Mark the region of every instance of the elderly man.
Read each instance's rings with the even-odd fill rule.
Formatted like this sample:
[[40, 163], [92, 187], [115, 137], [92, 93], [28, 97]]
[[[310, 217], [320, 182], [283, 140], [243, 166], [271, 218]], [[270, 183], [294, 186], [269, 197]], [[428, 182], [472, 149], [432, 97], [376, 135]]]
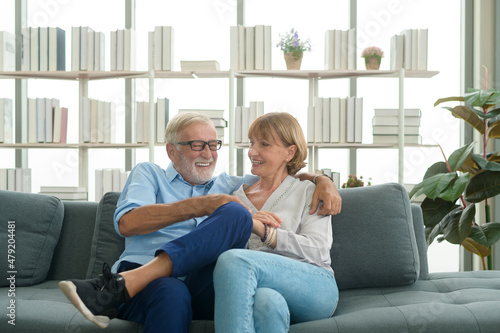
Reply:
[[[225, 173], [212, 177], [222, 142], [217, 137], [215, 127], [208, 117], [194, 113], [182, 113], [170, 120], [165, 133], [167, 154], [172, 163], [165, 170], [152, 163], [140, 163], [132, 170], [117, 204], [114, 221], [116, 231], [126, 239], [124, 252], [110, 270], [106, 264], [100, 277], [90, 280], [72, 280], [59, 282], [62, 291], [86, 318], [103, 328], [107, 326], [110, 318], [116, 317], [144, 324], [144, 332], [188, 332], [192, 319], [213, 319], [214, 297], [212, 275], [216, 260], [221, 253], [232, 248], [244, 248], [251, 234], [253, 222], [249, 211], [238, 198], [231, 194], [244, 183], [252, 184], [259, 178], [251, 175], [243, 177], [231, 176]], [[317, 185], [311, 209], [311, 214], [320, 208], [319, 213], [325, 215], [339, 214], [341, 207], [341, 198], [330, 179], [307, 173], [300, 176], [301, 180], [313, 180]], [[272, 226], [279, 227], [281, 220], [272, 218], [267, 222]]]

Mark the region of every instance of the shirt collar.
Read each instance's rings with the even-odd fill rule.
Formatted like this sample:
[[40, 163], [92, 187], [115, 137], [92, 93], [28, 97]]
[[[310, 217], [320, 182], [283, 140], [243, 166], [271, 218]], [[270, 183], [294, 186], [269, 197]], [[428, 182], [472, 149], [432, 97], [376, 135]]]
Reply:
[[[192, 186], [191, 184], [187, 183], [181, 175], [181, 174], [177, 172], [173, 166], [173, 163], [170, 163], [167, 168], [165, 172], [166, 177], [168, 182], [170, 183], [174, 181], [176, 179], [178, 179], [183, 182]], [[198, 185], [201, 186], [206, 186], [211, 189], [216, 178], [217, 177], [212, 177], [212, 179], [206, 183], [202, 185]]]

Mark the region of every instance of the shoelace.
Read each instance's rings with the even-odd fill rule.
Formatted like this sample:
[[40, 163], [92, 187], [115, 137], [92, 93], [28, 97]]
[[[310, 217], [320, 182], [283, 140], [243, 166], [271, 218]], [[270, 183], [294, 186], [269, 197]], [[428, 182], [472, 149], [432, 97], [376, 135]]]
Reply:
[[99, 274], [99, 277], [103, 277], [101, 278], [103, 279], [98, 281], [104, 281], [103, 285], [100, 287], [100, 291], [103, 291], [108, 284], [109, 286], [109, 283], [116, 280], [114, 275], [111, 272], [111, 271], [110, 267], [108, 263], [104, 263], [103, 266], [102, 274]]

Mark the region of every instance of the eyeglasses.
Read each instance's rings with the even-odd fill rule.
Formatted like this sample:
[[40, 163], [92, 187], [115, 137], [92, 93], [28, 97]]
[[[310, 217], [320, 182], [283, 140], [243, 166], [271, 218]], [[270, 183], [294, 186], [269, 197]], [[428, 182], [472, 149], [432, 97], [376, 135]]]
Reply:
[[208, 141], [198, 140], [191, 140], [193, 141], [179, 142], [178, 143], [178, 144], [183, 145], [189, 145], [192, 150], [195, 151], [200, 151], [204, 150], [206, 145], [208, 145], [209, 149], [212, 151], [216, 151], [220, 149], [222, 145], [222, 141], [220, 140], [211, 140], [207, 142]]

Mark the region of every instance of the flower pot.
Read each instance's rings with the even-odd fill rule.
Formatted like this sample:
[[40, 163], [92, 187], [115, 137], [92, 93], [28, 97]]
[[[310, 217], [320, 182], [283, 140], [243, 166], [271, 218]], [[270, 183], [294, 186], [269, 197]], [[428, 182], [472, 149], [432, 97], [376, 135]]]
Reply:
[[288, 70], [299, 70], [301, 65], [301, 63], [303, 56], [303, 52], [285, 52], [284, 55], [285, 60], [286, 64]]
[[365, 60], [365, 65], [367, 70], [378, 70], [380, 66], [381, 58], [377, 57], [366, 57]]

